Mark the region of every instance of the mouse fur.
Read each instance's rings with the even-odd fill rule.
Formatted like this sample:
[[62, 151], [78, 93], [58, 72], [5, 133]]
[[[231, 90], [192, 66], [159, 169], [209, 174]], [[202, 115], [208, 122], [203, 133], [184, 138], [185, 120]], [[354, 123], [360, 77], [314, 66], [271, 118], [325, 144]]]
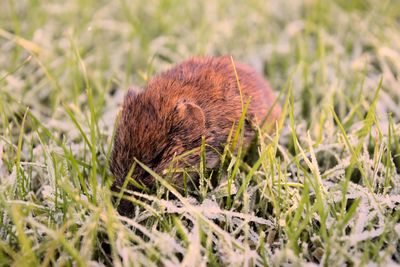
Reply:
[[[135, 158], [149, 167], [157, 173], [162, 174], [165, 169], [170, 167], [171, 160], [185, 152], [200, 146], [204, 135], [206, 143], [221, 152], [233, 125], [239, 121], [242, 113], [242, 105], [250, 101], [246, 115], [247, 119], [244, 130], [244, 145], [249, 145], [255, 135], [254, 124], [261, 124], [265, 118], [267, 123], [274, 124], [280, 114], [280, 108], [278, 104], [272, 107], [275, 100], [275, 95], [266, 81], [254, 69], [247, 65], [236, 61], [233, 63], [230, 56], [222, 57], [196, 57], [189, 59], [150, 79], [142, 92], [132, 89], [127, 92], [117, 124], [110, 161], [110, 169], [115, 178], [113, 188], [117, 188], [122, 186]], [[154, 187], [155, 179], [140, 167], [136, 166], [131, 177], [137, 182], [149, 188]], [[174, 167], [198, 166], [200, 159], [197, 152], [186, 157], [184, 161], [176, 162]], [[206, 151], [206, 163], [208, 168], [217, 168], [220, 156], [211, 149]], [[174, 175], [171, 183], [179, 188], [183, 186], [182, 175]], [[240, 91], [237, 80], [238, 75], [240, 86]], [[234, 66], [237, 72], [236, 76]]]

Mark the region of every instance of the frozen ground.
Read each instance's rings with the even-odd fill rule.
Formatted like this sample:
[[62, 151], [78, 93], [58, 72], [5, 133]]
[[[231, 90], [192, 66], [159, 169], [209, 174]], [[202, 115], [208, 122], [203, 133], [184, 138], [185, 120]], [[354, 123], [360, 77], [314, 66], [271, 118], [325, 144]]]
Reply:
[[[242, 1], [106, 1], [88, 0], [60, 1], [8, 0], [0, 4], [0, 265], [131, 266], [185, 266], [322, 265], [326, 266], [397, 265], [400, 261], [400, 2], [372, 0]], [[190, 56], [199, 54], [215, 55], [228, 54], [253, 66], [268, 79], [280, 98], [285, 115], [273, 137], [262, 133], [256, 153], [260, 154], [259, 160], [249, 165], [235, 152], [225, 151], [220, 185], [216, 189], [207, 185], [209, 173], [199, 170], [203, 186], [189, 195], [181, 195], [168, 186], [160, 186], [155, 194], [136, 194], [131, 200], [136, 203], [135, 216], [130, 219], [119, 216], [112, 204], [108, 184], [112, 180], [107, 163], [116, 113], [124, 93], [130, 85], [143, 86], [149, 77]], [[164, 197], [168, 191], [175, 198]]]

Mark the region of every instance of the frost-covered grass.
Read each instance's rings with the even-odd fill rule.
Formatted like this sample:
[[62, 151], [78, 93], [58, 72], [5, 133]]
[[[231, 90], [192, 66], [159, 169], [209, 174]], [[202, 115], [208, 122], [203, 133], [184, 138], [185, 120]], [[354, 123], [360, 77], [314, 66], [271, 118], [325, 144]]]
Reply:
[[[400, 264], [400, 2], [375, 0], [297, 1], [168, 1], [108, 1], [88, 0], [56, 1], [10, 0], [0, 2], [0, 265], [31, 266], [39, 265], [110, 266], [205, 266], [302, 265], [348, 266]], [[285, 115], [271, 137], [261, 131], [258, 146], [253, 152], [260, 154], [257, 161], [244, 161], [241, 150], [225, 150], [223, 158], [224, 164], [220, 171], [221, 182], [216, 189], [208, 185], [209, 173], [200, 167], [201, 187], [190, 195], [181, 195], [163, 182], [155, 194], [137, 193], [130, 199], [136, 204], [133, 219], [119, 216], [112, 203], [109, 184], [113, 180], [107, 168], [115, 117], [124, 93], [130, 85], [144, 85], [149, 77], [190, 56], [198, 54], [216, 55], [228, 54], [253, 66], [268, 79], [279, 95]]]

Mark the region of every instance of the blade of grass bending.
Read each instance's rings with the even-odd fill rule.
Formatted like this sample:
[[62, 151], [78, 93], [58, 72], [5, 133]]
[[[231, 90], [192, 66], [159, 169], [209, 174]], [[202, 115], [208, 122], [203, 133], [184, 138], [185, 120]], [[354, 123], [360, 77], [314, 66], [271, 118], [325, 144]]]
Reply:
[[[226, 208], [229, 209], [233, 203], [233, 201], [231, 204], [231, 191], [232, 185], [235, 180], [237, 174], [242, 161], [243, 152], [244, 132], [245, 115], [250, 103], [250, 99], [248, 99], [238, 123], [238, 126], [235, 133], [231, 148], [232, 148], [232, 154], [238, 148], [236, 156], [236, 159], [232, 173], [228, 176], [228, 195], [227, 204]], [[237, 197], [235, 197], [234, 202], [236, 198]]]
[[90, 137], [92, 146], [90, 150], [91, 152], [91, 160], [92, 166], [90, 174], [90, 182], [92, 187], [93, 193], [93, 199], [94, 203], [97, 203], [97, 184], [98, 186], [97, 177], [97, 155], [96, 146], [94, 145], [96, 142], [96, 135], [95, 126], [96, 122], [94, 106], [92, 91], [91, 87], [88, 87], [87, 90], [88, 100], [90, 112], [90, 121], [89, 125], [90, 129]]
[[239, 120], [237, 129], [232, 142], [232, 149], [233, 151], [236, 147], [236, 144], [240, 134], [242, 128], [244, 124], [246, 113], [248, 109], [251, 99], [251, 98], [248, 99], [246, 103], [246, 105], [244, 102], [242, 90], [240, 83], [239, 77], [236, 69], [236, 65], [235, 64], [232, 56], [230, 57], [234, 72], [240, 96], [241, 102], [241, 109], [242, 111], [241, 116]]
[[[309, 205], [310, 205], [309, 200], [309, 187], [307, 183], [305, 183], [300, 201], [294, 215], [291, 219], [287, 229], [289, 242], [297, 256], [300, 252], [298, 245], [298, 238], [302, 231], [307, 226], [310, 212]], [[302, 216], [303, 212], [306, 212], [306, 217], [301, 221]]]
[[[350, 181], [351, 175], [355, 169], [355, 165], [358, 165], [357, 161], [358, 157], [358, 155], [356, 151], [350, 143], [349, 139], [345, 130], [342, 124], [335, 111], [331, 107], [331, 111], [333, 115], [335, 121], [338, 126], [341, 133], [347, 146], [350, 151], [351, 155], [351, 157], [349, 165], [348, 170], [345, 175], [345, 180], [343, 181], [342, 188], [342, 199], [341, 204], [342, 202], [341, 210], [339, 218], [339, 221], [342, 221], [345, 215], [345, 211], [347, 203], [347, 200], [346, 195], [348, 190], [348, 186]], [[362, 168], [360, 166], [360, 172], [364, 173]]]
[[243, 193], [246, 188], [247, 188], [249, 184], [251, 179], [255, 173], [259, 168], [268, 155], [268, 150], [264, 150], [262, 154], [254, 164], [246, 176], [241, 186], [236, 194], [235, 199], [240, 197]]
[[233, 68], [237, 84], [238, 89], [240, 94], [241, 101], [241, 105], [242, 111], [243, 113], [244, 108], [244, 104], [242, 91], [239, 78], [237, 71], [235, 62], [234, 61], [233, 56], [230, 56], [231, 63]]
[[353, 202], [343, 218], [340, 222], [338, 228], [339, 228], [341, 232], [350, 220], [356, 213], [358, 207], [361, 201], [361, 199], [360, 198], [356, 198], [354, 202]]
[[392, 156], [391, 152], [392, 142], [393, 122], [392, 115], [388, 113], [388, 122], [389, 120], [388, 127], [388, 135], [387, 148], [386, 161], [386, 165], [384, 185], [383, 195], [386, 195], [389, 189], [391, 183], [391, 179], [392, 175], [394, 172], [392, 165]]
[[136, 167], [137, 163], [135, 162], [133, 162], [126, 176], [123, 184], [121, 188], [120, 187], [120, 192], [118, 193], [117, 200], [115, 206], [118, 207], [122, 198], [127, 190], [127, 187], [129, 183], [131, 183], [140, 190], [147, 190], [146, 187], [138, 183], [138, 182], [131, 178], [132, 174], [134, 171]]
[[80, 124], [78, 122], [73, 112], [70, 107], [66, 106], [68, 105], [63, 104], [63, 106], [68, 116], [69, 116], [73, 123], [77, 128], [85, 142], [88, 146], [91, 151], [92, 149], [92, 145], [82, 128]]
[[172, 219], [173, 219], [173, 223], [175, 226], [177, 233], [177, 234], [180, 238], [180, 240], [186, 245], [184, 246], [188, 246], [189, 242], [188, 234], [185, 227], [183, 225], [181, 220], [176, 217], [178, 216], [173, 216]]
[[[223, 155], [222, 153], [220, 167], [218, 171], [218, 178], [217, 180], [218, 184], [219, 184], [222, 178], [224, 171], [224, 166], [228, 156], [229, 150], [229, 145], [231, 141], [233, 135], [234, 129], [234, 123], [231, 128], [227, 139], [227, 143], [224, 148]], [[228, 180], [228, 185], [227, 189], [228, 193], [227, 197], [228, 201], [231, 201], [231, 195], [230, 197], [231, 189], [231, 182], [230, 184]], [[228, 176], [227, 179], [229, 178]]]
[[26, 50], [35, 55], [39, 54], [41, 51], [41, 47], [35, 43], [19, 36], [13, 34], [7, 31], [2, 28], [0, 28], [0, 36], [10, 41], [12, 41]]
[[200, 151], [200, 155], [199, 174], [199, 188], [201, 199], [202, 200], [204, 200], [206, 198], [208, 186], [207, 185], [206, 176], [205, 178], [206, 163], [206, 159], [205, 138], [203, 135], [202, 138]]
[[38, 266], [38, 260], [33, 250], [31, 241], [25, 232], [25, 226], [23, 225], [26, 221], [25, 216], [23, 216], [22, 211], [18, 203], [9, 207], [11, 215], [13, 221], [16, 229], [18, 241], [20, 246], [20, 256], [17, 260], [21, 265], [32, 266]]
[[27, 108], [25, 112], [23, 117], [19, 134], [17, 147], [15, 163], [16, 167], [17, 177], [17, 192], [19, 192], [20, 196], [20, 198], [24, 198], [27, 192], [25, 192], [24, 185], [24, 181], [25, 177], [23, 171], [21, 167], [21, 156], [23, 141], [25, 123], [29, 108]]
[[228, 196], [226, 204], [226, 209], [230, 209], [236, 199], [236, 197], [234, 197], [234, 199], [231, 203], [231, 193], [232, 185], [234, 182], [237, 174], [239, 170], [239, 167], [241, 163], [242, 152], [243, 146], [242, 142], [243, 138], [240, 138], [239, 148], [236, 155], [234, 164], [233, 169], [231, 173], [228, 177]]
[[15, 68], [12, 70], [8, 72], [2, 77], [0, 77], [0, 82], [1, 82], [6, 79], [9, 75], [11, 75], [15, 73], [21, 68], [28, 63], [32, 59], [32, 55], [29, 56], [20, 64]]

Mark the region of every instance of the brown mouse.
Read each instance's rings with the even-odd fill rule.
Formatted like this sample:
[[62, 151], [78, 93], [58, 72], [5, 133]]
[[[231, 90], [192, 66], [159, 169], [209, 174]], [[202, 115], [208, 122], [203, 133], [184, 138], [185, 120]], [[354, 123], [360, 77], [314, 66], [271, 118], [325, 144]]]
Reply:
[[[206, 143], [222, 152], [233, 124], [238, 122], [242, 113], [242, 99], [244, 104], [250, 101], [246, 115], [250, 123], [246, 123], [244, 131], [245, 145], [249, 144], [254, 136], [254, 128], [251, 124], [260, 124], [265, 118], [267, 123], [274, 124], [280, 114], [280, 108], [278, 104], [274, 105], [275, 96], [268, 84], [255, 70], [248, 66], [239, 62], [232, 62], [230, 56], [222, 57], [197, 57], [189, 59], [162, 73], [150, 79], [144, 90], [140, 93], [130, 89], [125, 97], [116, 130], [113, 148], [110, 163], [110, 169], [115, 178], [114, 189], [122, 186], [135, 158], [149, 167], [157, 173], [162, 174], [164, 169], [168, 168], [172, 159], [176, 156], [200, 146], [204, 135]], [[137, 182], [148, 187], [154, 186], [156, 180], [140, 167], [136, 166], [131, 177]], [[200, 162], [199, 155], [192, 154], [173, 167], [197, 166]], [[208, 168], [215, 168], [219, 162], [218, 154], [211, 150], [206, 152], [206, 162]], [[182, 176], [175, 175], [171, 182], [175, 186], [179, 187], [183, 186]], [[239, 79], [240, 91], [237, 80], [237, 75]]]

